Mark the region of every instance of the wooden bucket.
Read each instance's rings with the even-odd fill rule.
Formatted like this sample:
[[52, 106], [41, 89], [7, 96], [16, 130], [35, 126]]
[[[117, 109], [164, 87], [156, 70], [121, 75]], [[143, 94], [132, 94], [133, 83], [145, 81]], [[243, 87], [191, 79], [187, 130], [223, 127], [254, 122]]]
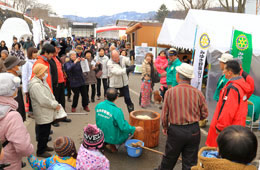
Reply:
[[[148, 147], [154, 147], [158, 146], [159, 142], [160, 126], [160, 114], [156, 112], [149, 110], [138, 110], [130, 113], [130, 125], [135, 126], [139, 126], [143, 127], [144, 131], [142, 132], [134, 133], [134, 139], [137, 139], [143, 141], [145, 146]], [[142, 119], [135, 117], [139, 115], [146, 115], [152, 118], [153, 119]]]

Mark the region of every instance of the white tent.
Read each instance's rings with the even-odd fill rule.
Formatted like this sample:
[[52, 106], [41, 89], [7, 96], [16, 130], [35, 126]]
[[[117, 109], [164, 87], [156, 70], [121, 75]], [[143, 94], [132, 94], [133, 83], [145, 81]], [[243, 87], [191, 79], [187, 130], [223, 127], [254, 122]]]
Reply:
[[[198, 27], [198, 32], [202, 33], [207, 33], [210, 39], [210, 47], [208, 48], [207, 61], [210, 65], [208, 75], [207, 87], [206, 96], [208, 103], [210, 114], [208, 119], [211, 119], [215, 109], [216, 103], [213, 99], [213, 95], [215, 91], [217, 82], [219, 77], [222, 73], [219, 67], [219, 63], [218, 59], [222, 53], [230, 50], [233, 29], [241, 31], [252, 34], [253, 52], [250, 75], [252, 76], [255, 82], [255, 94], [259, 96], [260, 94], [260, 31], [260, 16], [247, 14], [243, 14], [223, 12], [212, 11], [202, 10], [189, 10], [184, 22], [180, 28], [173, 42], [173, 46], [189, 49], [193, 49], [196, 27]], [[198, 34], [196, 42], [200, 38]]]
[[20, 18], [10, 18], [6, 20], [5, 21], [2, 26], [0, 32], [0, 40], [4, 40], [6, 43], [8, 48], [10, 48], [12, 44], [13, 38], [13, 36], [17, 37], [19, 41], [23, 36], [26, 40], [27, 37], [31, 37], [32, 35], [32, 33], [31, 33], [28, 25], [25, 20], [24, 20]]
[[71, 27], [67, 29], [65, 27], [64, 29], [62, 28], [58, 25], [57, 28], [56, 38], [63, 38], [72, 37], [71, 32]]
[[193, 48], [196, 26], [202, 29], [209, 35], [210, 39], [210, 51], [216, 50], [216, 49], [222, 52], [229, 50], [231, 42], [232, 32], [233, 28], [237, 30], [243, 31], [247, 33], [252, 33], [253, 49], [253, 54], [258, 56], [260, 53], [260, 21], [260, 16], [247, 14], [243, 14], [223, 12], [212, 11], [202, 10], [194, 10], [190, 9], [188, 13], [183, 24], [182, 25], [174, 40], [173, 45], [179, 47], [191, 49]]
[[184, 22], [184, 20], [175, 19], [165, 18], [163, 25], [157, 40], [157, 44], [162, 45], [167, 45], [172, 46], [173, 44], [174, 39], [180, 28]]

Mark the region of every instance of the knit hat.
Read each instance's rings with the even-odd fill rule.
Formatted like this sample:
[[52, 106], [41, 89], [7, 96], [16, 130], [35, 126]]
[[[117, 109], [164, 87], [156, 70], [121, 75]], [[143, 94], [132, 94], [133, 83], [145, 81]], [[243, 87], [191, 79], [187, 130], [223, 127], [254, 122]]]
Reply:
[[20, 85], [21, 79], [18, 77], [17, 77], [10, 73], [0, 73], [0, 83], [1, 81], [0, 88], [0, 96], [13, 96], [17, 88], [21, 86]]
[[36, 64], [33, 69], [33, 73], [38, 77], [42, 75], [48, 68], [48, 67], [42, 64]]
[[3, 53], [7, 55], [8, 57], [8, 51], [7, 50], [3, 50], [2, 49], [1, 54]]
[[104, 140], [104, 135], [103, 131], [99, 129], [96, 125], [88, 124], [89, 125], [84, 128], [84, 133], [83, 146], [87, 149], [99, 149], [103, 146]]
[[9, 55], [4, 62], [4, 64], [7, 70], [9, 70], [18, 65], [19, 66], [21, 66], [25, 64], [27, 62], [22, 60], [21, 60], [14, 56]]
[[58, 156], [63, 157], [69, 156], [74, 157], [77, 155], [76, 147], [75, 146], [74, 142], [71, 138], [64, 136], [62, 137], [60, 137], [55, 140], [54, 145], [54, 149]]

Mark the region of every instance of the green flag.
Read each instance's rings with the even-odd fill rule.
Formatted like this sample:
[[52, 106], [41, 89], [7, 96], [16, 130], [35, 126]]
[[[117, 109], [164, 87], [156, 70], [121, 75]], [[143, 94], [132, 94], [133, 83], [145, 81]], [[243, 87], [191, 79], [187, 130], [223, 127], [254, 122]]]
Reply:
[[245, 33], [241, 31], [235, 30], [234, 32], [232, 48], [232, 56], [233, 54], [234, 58], [238, 58], [242, 60], [242, 66], [244, 71], [248, 73], [250, 72], [250, 69], [252, 57], [253, 48], [252, 43], [252, 35], [250, 34]]

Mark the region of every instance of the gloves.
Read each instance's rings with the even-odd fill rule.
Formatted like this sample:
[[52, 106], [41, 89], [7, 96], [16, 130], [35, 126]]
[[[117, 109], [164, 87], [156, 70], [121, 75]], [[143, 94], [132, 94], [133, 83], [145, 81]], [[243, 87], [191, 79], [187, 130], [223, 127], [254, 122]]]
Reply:
[[127, 74], [129, 74], [129, 73], [134, 71], [135, 69], [135, 65], [133, 65], [129, 66], [126, 70]]

